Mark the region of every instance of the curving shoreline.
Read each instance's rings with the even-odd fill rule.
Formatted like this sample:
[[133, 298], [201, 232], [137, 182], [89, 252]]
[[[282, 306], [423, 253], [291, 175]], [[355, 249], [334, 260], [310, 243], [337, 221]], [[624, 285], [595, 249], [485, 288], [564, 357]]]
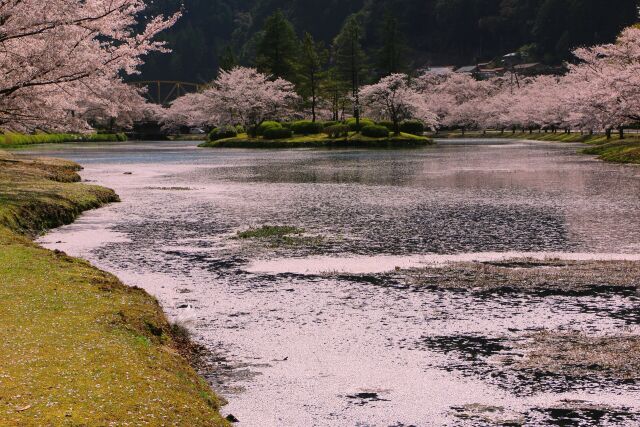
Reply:
[[42, 425], [68, 423], [90, 425], [139, 423], [200, 426], [229, 425], [218, 413], [221, 402], [190, 364], [197, 356], [197, 349], [180, 328], [170, 324], [156, 299], [141, 289], [126, 286], [115, 277], [92, 266], [88, 262], [39, 247], [30, 238], [48, 229], [72, 222], [83, 211], [119, 201], [113, 190], [79, 183], [78, 164], [61, 160], [18, 157], [0, 151], [0, 299], [2, 306], [0, 320], [5, 327], [0, 332], [0, 351], [4, 356], [0, 362], [0, 408], [7, 425]]
[[619, 136], [615, 135], [608, 140], [605, 135], [597, 134], [592, 135], [576, 133], [538, 133], [520, 132], [514, 133], [507, 131], [502, 133], [495, 131], [491, 132], [468, 132], [464, 134], [455, 132], [445, 133], [437, 135], [432, 135], [433, 138], [440, 139], [456, 139], [460, 138], [481, 139], [509, 139], [554, 142], [565, 143], [580, 143], [585, 144], [585, 148], [578, 152], [589, 155], [595, 155], [598, 159], [612, 163], [629, 164], [640, 164], [640, 137], [635, 137], [629, 136], [623, 139], [619, 139]]

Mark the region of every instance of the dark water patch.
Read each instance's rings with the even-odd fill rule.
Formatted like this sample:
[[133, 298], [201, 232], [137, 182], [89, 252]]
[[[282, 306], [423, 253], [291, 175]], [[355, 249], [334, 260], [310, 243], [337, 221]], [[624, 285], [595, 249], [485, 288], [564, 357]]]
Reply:
[[[450, 356], [447, 362], [439, 367], [447, 371], [458, 372], [464, 375], [482, 379], [518, 396], [530, 396], [540, 393], [564, 393], [580, 390], [584, 391], [613, 390], [631, 392], [640, 391], [638, 378], [626, 377], [627, 373], [601, 366], [595, 362], [580, 367], [579, 360], [568, 362], [565, 368], [560, 369], [551, 365], [533, 364], [528, 361], [528, 346], [524, 337], [508, 339], [504, 338], [492, 338], [476, 335], [451, 335], [447, 336], [421, 337], [414, 349], [418, 349], [424, 346], [430, 350]], [[561, 361], [564, 351], [570, 351], [565, 346], [551, 351], [557, 351], [557, 356], [548, 356]], [[612, 357], [625, 357], [623, 353]], [[596, 355], [594, 360], [598, 360]]]
[[542, 425], [570, 427], [613, 426], [623, 426], [640, 425], [640, 413], [632, 411], [627, 407], [612, 407], [604, 405], [596, 405], [588, 402], [574, 401], [566, 401], [554, 407], [542, 408], [535, 408], [527, 414], [527, 422]]
[[374, 392], [362, 392], [354, 394], [345, 396], [349, 399], [352, 400], [355, 405], [364, 406], [371, 403], [378, 402], [388, 402], [391, 400], [387, 399], [381, 398], [378, 393]]
[[505, 426], [521, 427], [526, 419], [522, 414], [516, 413], [501, 406], [497, 406], [478, 404], [467, 404], [467, 405], [451, 407], [451, 411], [460, 421], [454, 424], [457, 426], [474, 427], [498, 426], [507, 427]]
[[478, 297], [484, 297], [516, 295], [528, 295], [541, 298], [557, 296], [572, 297], [595, 297], [610, 298], [616, 296], [629, 298], [633, 298], [637, 293], [637, 288], [634, 286], [619, 286], [597, 285], [581, 285], [580, 288], [573, 289], [569, 288], [555, 288], [551, 283], [549, 288], [539, 287], [524, 288], [513, 285], [509, 285], [501, 286], [495, 289], [481, 290], [467, 289]]
[[491, 338], [475, 335], [453, 335], [447, 336], [421, 337], [419, 343], [434, 351], [445, 353], [445, 354], [454, 353], [464, 360], [472, 362], [478, 362], [490, 356], [507, 351], [511, 349], [507, 344], [507, 340], [498, 338]]

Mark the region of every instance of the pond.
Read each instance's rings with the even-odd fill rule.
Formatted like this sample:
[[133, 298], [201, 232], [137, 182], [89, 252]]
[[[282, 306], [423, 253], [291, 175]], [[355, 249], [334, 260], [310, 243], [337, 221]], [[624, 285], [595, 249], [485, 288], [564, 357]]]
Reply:
[[[611, 382], [580, 378], [525, 378], [495, 366], [500, 358], [522, 356], [516, 344], [528, 333], [547, 330], [609, 335], [623, 333], [638, 335], [640, 301], [634, 292], [595, 292], [578, 295], [526, 293], [479, 293], [411, 286], [401, 271], [445, 263], [476, 260], [491, 262], [525, 256], [542, 260], [550, 257], [571, 260], [640, 260], [640, 168], [607, 164], [577, 153], [578, 145], [520, 141], [454, 140], [415, 150], [251, 150], [199, 149], [193, 142], [166, 142], [43, 146], [33, 150], [39, 155], [64, 157], [82, 163], [84, 180], [116, 189], [123, 202], [83, 215], [77, 222], [42, 237], [42, 244], [83, 258], [158, 297], [169, 316], [191, 322], [195, 338], [215, 352], [215, 371], [206, 376], [230, 403], [223, 409], [248, 426], [301, 426], [324, 425], [377, 426], [476, 425], [507, 423], [594, 425], [640, 422], [640, 389], [635, 381]], [[299, 227], [300, 233], [278, 238], [238, 239], [238, 232], [267, 225]], [[588, 402], [589, 410], [572, 408], [572, 402]]]

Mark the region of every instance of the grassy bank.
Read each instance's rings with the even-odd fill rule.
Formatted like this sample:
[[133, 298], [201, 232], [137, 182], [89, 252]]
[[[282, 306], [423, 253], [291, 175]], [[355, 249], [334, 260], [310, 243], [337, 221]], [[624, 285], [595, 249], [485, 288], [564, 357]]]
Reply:
[[250, 138], [245, 133], [236, 137], [207, 142], [199, 146], [203, 147], [251, 148], [297, 148], [312, 147], [347, 148], [395, 148], [423, 146], [433, 144], [433, 140], [425, 137], [403, 133], [398, 136], [391, 136], [387, 138], [376, 138], [366, 137], [358, 133], [351, 132], [348, 137], [335, 138], [331, 138], [324, 134], [320, 134], [304, 136], [295, 136], [291, 138], [275, 140], [270, 140], [262, 138]]
[[448, 133], [442, 133], [433, 136], [439, 138], [493, 138], [516, 139], [571, 143], [582, 143], [590, 145], [581, 152], [585, 154], [595, 155], [599, 158], [606, 161], [620, 163], [629, 163], [640, 164], [640, 137], [633, 135], [620, 140], [618, 134], [613, 134], [609, 140], [605, 135], [599, 134], [594, 135], [575, 133], [538, 133], [518, 132], [514, 133], [508, 132], [501, 133], [497, 132], [467, 132], [463, 135], [459, 132], [450, 132]]
[[592, 155], [596, 155], [601, 159], [607, 161], [619, 163], [627, 163], [640, 164], [640, 138], [628, 138], [630, 139], [618, 140], [614, 140], [597, 144], [583, 150], [583, 153]]
[[0, 313], [0, 415], [1, 425], [30, 426], [53, 425], [164, 425], [214, 426], [226, 424], [217, 411], [219, 403], [216, 397], [181, 355], [175, 328], [169, 324], [156, 300], [142, 290], [125, 286], [113, 276], [96, 269], [86, 262], [38, 247], [27, 237], [48, 228], [70, 222], [81, 212], [118, 199], [110, 189], [80, 184], [76, 165], [67, 161], [44, 160], [28, 160], [0, 152], [0, 299], [2, 306]]
[[5, 148], [14, 148], [28, 145], [52, 143], [79, 142], [105, 142], [126, 141], [127, 137], [124, 133], [110, 134], [47, 134], [43, 133], [30, 135], [14, 133], [5, 133], [0, 135], [0, 149]]

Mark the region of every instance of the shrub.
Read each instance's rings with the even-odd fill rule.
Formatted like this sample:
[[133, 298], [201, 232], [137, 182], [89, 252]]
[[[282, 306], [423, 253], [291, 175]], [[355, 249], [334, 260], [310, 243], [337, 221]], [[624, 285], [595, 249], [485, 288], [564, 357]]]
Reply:
[[291, 129], [295, 134], [306, 135], [320, 134], [323, 131], [324, 127], [321, 123], [304, 120], [302, 121], [296, 121], [291, 124]]
[[324, 131], [329, 137], [334, 138], [338, 138], [344, 136], [348, 136], [349, 128], [347, 125], [342, 125], [339, 124], [331, 126], [325, 128]]
[[340, 122], [336, 121], [324, 121], [326, 122], [322, 122], [323, 128], [325, 129], [329, 127], [341, 124]]
[[236, 137], [237, 133], [236, 128], [231, 126], [222, 126], [224, 127], [217, 128], [211, 131], [209, 135], [209, 141], [217, 141], [223, 139]]
[[263, 136], [265, 131], [268, 129], [280, 129], [284, 127], [279, 123], [274, 121], [266, 121], [261, 124], [258, 127], [256, 132], [258, 136]]
[[374, 138], [385, 138], [389, 137], [389, 129], [383, 126], [373, 125], [362, 127], [361, 132], [363, 136]]
[[235, 127], [237, 134], [241, 134], [246, 133], [246, 129], [242, 125], [238, 125]]
[[394, 130], [394, 126], [393, 122], [389, 121], [381, 121], [376, 123], [378, 124], [376, 125], [386, 127], [389, 131], [393, 131]]
[[400, 131], [405, 133], [417, 135], [422, 135], [425, 130], [425, 124], [418, 120], [404, 120], [400, 125]]
[[359, 128], [356, 124], [356, 120], [355, 118], [351, 118], [347, 120], [346, 120], [345, 124], [348, 126], [351, 131], [356, 131], [356, 132], [360, 131], [363, 127], [370, 126], [375, 126], [375, 122], [369, 119], [363, 118], [360, 119], [360, 124]]
[[291, 138], [293, 136], [293, 132], [289, 129], [279, 126], [281, 127], [271, 127], [266, 129], [263, 134], [264, 139], [272, 140], [283, 139]]

